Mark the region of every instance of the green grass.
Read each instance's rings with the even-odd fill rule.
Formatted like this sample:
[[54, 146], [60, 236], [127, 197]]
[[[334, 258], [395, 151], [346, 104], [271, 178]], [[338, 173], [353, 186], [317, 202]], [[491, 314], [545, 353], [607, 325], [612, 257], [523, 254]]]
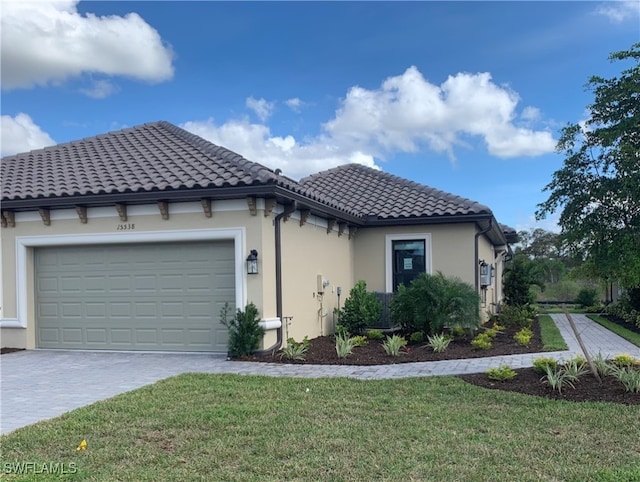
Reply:
[[548, 315], [539, 315], [538, 318], [542, 342], [546, 351], [558, 351], [567, 350], [568, 348], [560, 332], [550, 316]]
[[603, 326], [614, 333], [624, 338], [628, 341], [640, 347], [640, 334], [634, 332], [629, 330], [624, 327], [612, 322], [605, 318], [598, 315], [594, 315], [588, 314], [587, 317], [599, 324]]
[[[374, 381], [282, 378], [231, 375], [185, 374], [71, 412], [58, 418], [27, 427], [0, 438], [3, 463], [23, 462], [75, 464], [79, 472], [63, 476], [62, 480], [178, 480], [223, 480], [227, 481], [310, 480], [360, 481], [365, 480], [528, 481], [551, 480], [576, 481], [640, 480], [640, 455], [637, 444], [640, 422], [638, 407], [599, 403], [572, 403], [478, 388], [451, 376]], [[4, 475], [11, 480], [34, 480], [34, 475], [18, 476]], [[79, 452], [75, 448], [82, 439], [87, 439], [87, 450]], [[61, 480], [58, 476], [44, 474], [36, 480]]]

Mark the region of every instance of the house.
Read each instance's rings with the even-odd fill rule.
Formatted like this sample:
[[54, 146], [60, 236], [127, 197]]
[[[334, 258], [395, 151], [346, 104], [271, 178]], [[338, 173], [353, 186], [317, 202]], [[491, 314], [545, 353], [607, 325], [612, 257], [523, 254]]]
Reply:
[[491, 312], [502, 299], [501, 282], [504, 261], [516, 232], [498, 223], [487, 206], [363, 166], [351, 164], [315, 174], [298, 182], [166, 122], [156, 122], [12, 156], [2, 158], [0, 337], [3, 347], [226, 352], [227, 333], [219, 318], [223, 306], [243, 307], [249, 302], [257, 304], [266, 330], [264, 349], [274, 349], [289, 337], [299, 339], [333, 332], [333, 309], [340, 306], [357, 280], [367, 280], [369, 290], [389, 292], [423, 272], [439, 272], [458, 277], [476, 287], [482, 297], [482, 312]]

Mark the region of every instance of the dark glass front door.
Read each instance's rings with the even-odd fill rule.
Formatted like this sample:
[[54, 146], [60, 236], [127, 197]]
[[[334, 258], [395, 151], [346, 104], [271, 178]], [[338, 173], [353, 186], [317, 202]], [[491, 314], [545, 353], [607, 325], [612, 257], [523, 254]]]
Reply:
[[392, 242], [393, 268], [393, 292], [397, 291], [399, 285], [403, 284], [408, 287], [412, 280], [425, 271], [425, 240], [396, 240]]

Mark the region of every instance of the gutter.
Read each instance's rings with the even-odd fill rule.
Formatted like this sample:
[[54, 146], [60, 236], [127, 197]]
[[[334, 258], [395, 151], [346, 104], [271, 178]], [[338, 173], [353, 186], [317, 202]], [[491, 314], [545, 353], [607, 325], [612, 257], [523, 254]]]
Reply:
[[283, 338], [282, 323], [283, 319], [282, 284], [282, 257], [281, 234], [281, 219], [290, 215], [297, 210], [297, 203], [294, 201], [281, 213], [276, 216], [274, 220], [275, 246], [275, 251], [276, 299], [276, 316], [281, 322], [276, 333], [277, 338], [275, 344], [268, 348], [254, 352], [257, 356], [266, 355], [275, 353], [282, 345]]
[[492, 229], [493, 225], [493, 218], [489, 218], [489, 224], [487, 228], [476, 233], [474, 237], [474, 244], [475, 266], [475, 286], [477, 293], [480, 287], [479, 282], [479, 247], [478, 240], [480, 236], [487, 233]]

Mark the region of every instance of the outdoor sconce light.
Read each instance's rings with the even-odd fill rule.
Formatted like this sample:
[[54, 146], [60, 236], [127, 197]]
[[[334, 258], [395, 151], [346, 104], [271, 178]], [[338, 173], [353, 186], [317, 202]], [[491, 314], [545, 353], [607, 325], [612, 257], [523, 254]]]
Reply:
[[259, 273], [258, 268], [258, 254], [257, 250], [253, 249], [254, 250], [251, 250], [249, 255], [246, 260], [247, 262], [247, 274], [257, 274]]

